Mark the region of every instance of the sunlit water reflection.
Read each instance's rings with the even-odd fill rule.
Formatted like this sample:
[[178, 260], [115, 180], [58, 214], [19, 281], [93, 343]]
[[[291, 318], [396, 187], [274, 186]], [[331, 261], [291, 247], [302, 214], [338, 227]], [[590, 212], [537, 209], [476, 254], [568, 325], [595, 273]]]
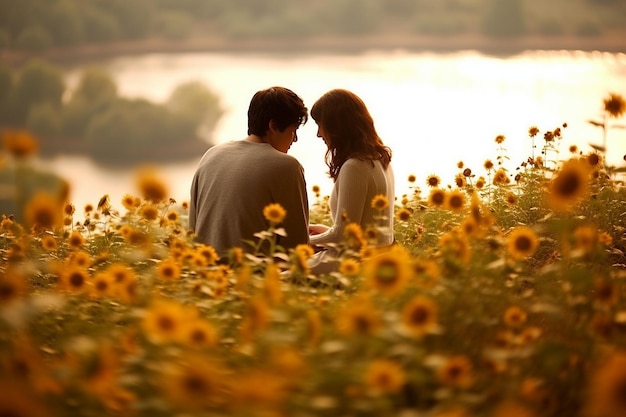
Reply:
[[[299, 55], [210, 53], [188, 54], [158, 54], [117, 58], [106, 63], [116, 80], [121, 94], [163, 102], [177, 84], [191, 80], [203, 80], [220, 95], [226, 112], [214, 134], [214, 143], [243, 138], [246, 134], [246, 112], [250, 98], [257, 90], [274, 85], [286, 86], [297, 92], [310, 107], [317, 98], [331, 88], [347, 88], [361, 96], [369, 107], [381, 137], [392, 149], [399, 196], [408, 191], [407, 175], [415, 174], [420, 187], [428, 174], [438, 174], [445, 184], [452, 183], [460, 160], [477, 175], [484, 175], [483, 163], [487, 158], [495, 161], [498, 154], [494, 138], [499, 134], [505, 135], [506, 166], [512, 173], [532, 152], [528, 128], [534, 124], [543, 132], [568, 123], [563, 139], [559, 143], [560, 157], [567, 157], [569, 144], [576, 144], [583, 151], [590, 151], [589, 143], [602, 144], [601, 130], [586, 121], [600, 116], [603, 98], [610, 92], [626, 95], [626, 54], [573, 51], [532, 51], [506, 58], [492, 57], [469, 51], [451, 54], [415, 53], [396, 51], [346, 55]], [[78, 207], [88, 202], [94, 203], [107, 192], [117, 208], [122, 194], [135, 192], [134, 170], [114, 171], [101, 168], [85, 158], [61, 157], [48, 163], [72, 182], [72, 199]], [[315, 184], [321, 186], [323, 195], [329, 193], [332, 185], [326, 174], [323, 142], [315, 136], [317, 126], [311, 121], [299, 130], [299, 141], [292, 146], [290, 153], [303, 163], [309, 188]], [[161, 171], [171, 187], [171, 195], [179, 201], [188, 200], [189, 186], [198, 159], [162, 166]], [[609, 132], [607, 145], [610, 164], [621, 165], [626, 151], [626, 129], [614, 129]], [[68, 72], [68, 83], [76, 83], [79, 70]], [[538, 138], [535, 153], [539, 154], [543, 139]]]

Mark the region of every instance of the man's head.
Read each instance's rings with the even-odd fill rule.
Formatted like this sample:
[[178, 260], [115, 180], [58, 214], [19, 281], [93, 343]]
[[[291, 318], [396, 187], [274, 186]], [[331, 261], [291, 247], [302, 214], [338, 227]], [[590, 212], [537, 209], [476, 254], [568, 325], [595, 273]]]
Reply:
[[277, 130], [282, 131], [292, 125], [299, 126], [306, 123], [308, 119], [308, 110], [304, 104], [303, 100], [292, 91], [286, 88], [277, 86], [262, 90], [257, 92], [251, 100], [248, 111], [248, 135], [253, 134], [263, 138], [270, 129], [270, 122], [273, 121], [273, 125]]

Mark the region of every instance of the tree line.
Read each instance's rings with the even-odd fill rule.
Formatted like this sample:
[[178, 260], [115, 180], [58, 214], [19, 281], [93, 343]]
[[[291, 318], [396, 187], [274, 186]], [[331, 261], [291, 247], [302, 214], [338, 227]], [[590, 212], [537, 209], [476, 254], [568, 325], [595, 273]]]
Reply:
[[445, 35], [480, 33], [495, 37], [511, 37], [529, 34], [548, 35], [572, 34], [579, 36], [594, 36], [606, 29], [621, 28], [626, 17], [626, 3], [620, 0], [554, 0], [548, 3], [538, 0], [320, 0], [314, 2], [301, 0], [20, 0], [0, 0], [0, 49], [37, 54], [53, 48], [155, 38], [178, 40], [194, 36], [234, 38], [259, 37], [305, 37], [319, 35], [356, 35], [394, 32], [412, 34]]
[[0, 129], [27, 129], [39, 137], [42, 156], [58, 154], [87, 154], [97, 161], [106, 164], [127, 164], [141, 162], [150, 162], [195, 157], [210, 146], [211, 133], [223, 113], [219, 96], [200, 81], [191, 81], [178, 85], [163, 104], [155, 103], [145, 99], [130, 99], [119, 95], [115, 81], [107, 71], [97, 66], [86, 67], [82, 72], [78, 84], [73, 89], [67, 86], [61, 69], [53, 64], [35, 58], [19, 69], [13, 69], [7, 66], [0, 66]]

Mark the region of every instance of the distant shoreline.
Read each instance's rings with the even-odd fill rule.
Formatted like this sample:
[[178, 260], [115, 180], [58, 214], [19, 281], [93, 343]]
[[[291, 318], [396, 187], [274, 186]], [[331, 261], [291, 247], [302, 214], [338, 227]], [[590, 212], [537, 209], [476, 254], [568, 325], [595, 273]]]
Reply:
[[[242, 39], [236, 40], [218, 37], [191, 38], [179, 41], [160, 39], [150, 39], [54, 49], [38, 57], [59, 62], [67, 62], [103, 59], [121, 55], [131, 55], [157, 53], [246, 52], [307, 53], [363, 53], [374, 50], [445, 53], [472, 50], [491, 55], [506, 56], [518, 54], [528, 50], [576, 50], [592, 52], [626, 53], [626, 29], [592, 37], [558, 36], [549, 37], [529, 36], [506, 39], [496, 39], [477, 34], [470, 34], [454, 36], [424, 36], [395, 34], [334, 37], [320, 36], [299, 39], [295, 38], [286, 39], [266, 38]], [[28, 55], [5, 51], [0, 54], [0, 61], [12, 64], [19, 64], [29, 59]]]

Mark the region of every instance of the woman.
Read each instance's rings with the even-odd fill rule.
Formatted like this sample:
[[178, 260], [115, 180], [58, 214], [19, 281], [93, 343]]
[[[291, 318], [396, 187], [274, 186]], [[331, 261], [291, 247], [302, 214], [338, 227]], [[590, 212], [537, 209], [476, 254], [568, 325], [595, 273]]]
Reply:
[[[385, 146], [376, 131], [373, 119], [363, 101], [352, 92], [342, 89], [335, 89], [326, 93], [316, 101], [311, 110], [310, 114], [318, 126], [317, 136], [323, 139], [328, 148], [325, 156], [330, 176], [335, 183], [329, 201], [333, 226], [313, 225], [309, 227], [311, 245], [331, 248], [344, 242], [344, 227], [350, 223], [357, 223], [362, 229], [375, 228], [374, 241], [368, 244], [378, 247], [391, 245], [394, 241], [393, 218], [393, 209], [395, 197], [394, 175], [391, 165], [391, 150]], [[329, 254], [323, 252], [314, 259], [312, 271], [316, 273], [327, 272], [335, 267], [322, 258]], [[388, 204], [382, 211], [372, 206], [374, 198], [381, 195], [387, 198]]]

